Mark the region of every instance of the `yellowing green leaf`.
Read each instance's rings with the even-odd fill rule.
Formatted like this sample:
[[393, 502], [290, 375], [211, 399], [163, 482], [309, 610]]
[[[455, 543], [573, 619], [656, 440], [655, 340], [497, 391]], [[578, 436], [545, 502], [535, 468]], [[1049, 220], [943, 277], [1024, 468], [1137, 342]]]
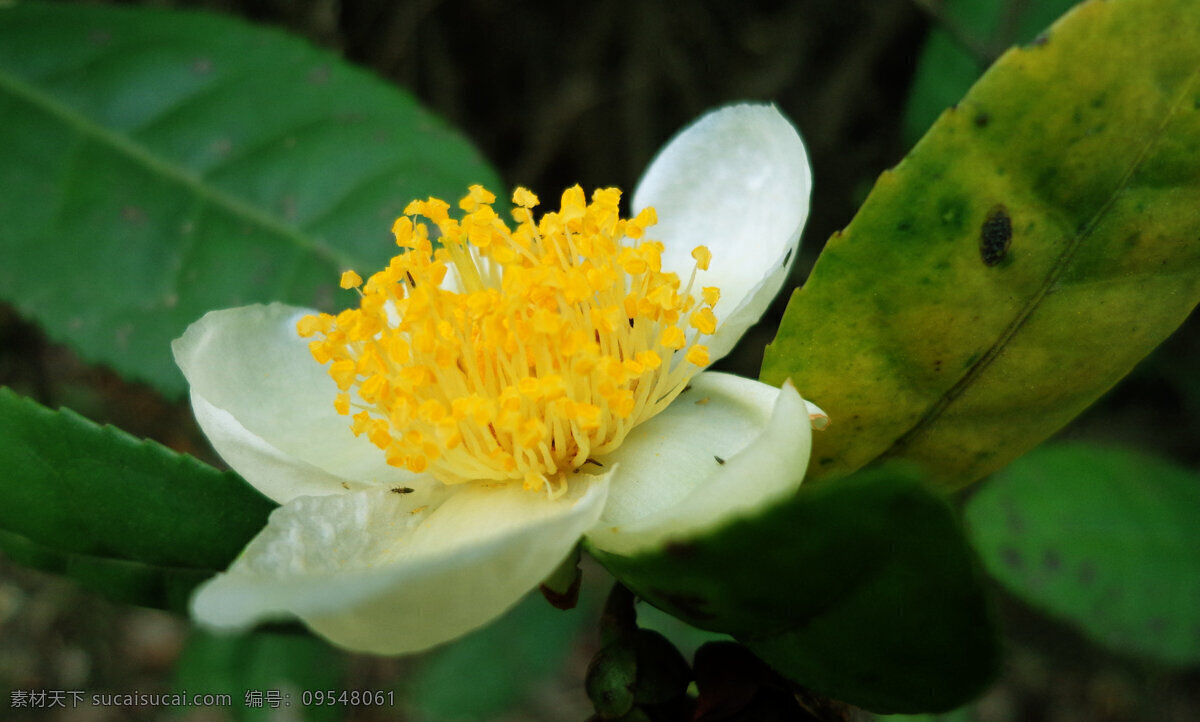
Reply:
[[794, 294], [776, 340], [767, 350], [762, 378], [775, 384], [790, 376], [802, 393], [827, 411], [833, 424], [815, 438], [811, 478], [839, 478], [875, 460], [898, 458], [917, 462], [942, 484], [963, 485], [1003, 466], [1076, 416], [1182, 322], [1200, 298], [1200, 6], [1189, 0], [1094, 0], [1078, 6], [1032, 45], [1006, 53], [956, 108], [947, 112], [903, 162], [880, 177], [870, 197], [848, 227], [829, 241], [804, 288]]

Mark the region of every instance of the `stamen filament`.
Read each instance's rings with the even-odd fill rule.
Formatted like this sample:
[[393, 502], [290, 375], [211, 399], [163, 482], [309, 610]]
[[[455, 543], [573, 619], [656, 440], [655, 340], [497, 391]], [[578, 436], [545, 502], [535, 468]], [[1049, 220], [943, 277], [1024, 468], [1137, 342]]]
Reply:
[[[697, 341], [717, 329], [713, 308], [720, 292], [709, 286], [698, 299], [691, 294], [699, 272], [706, 270], [712, 255], [702, 245], [692, 253], [696, 262], [681, 293], [678, 275], [661, 271], [662, 244], [643, 237], [656, 218], [652, 208], [627, 221], [619, 218], [617, 189], [598, 189], [588, 204], [579, 186], [564, 191], [559, 210], [533, 220], [537, 197], [523, 188], [513, 194], [515, 228], [510, 228], [492, 211], [493, 195], [477, 185], [458, 204], [465, 214], [459, 221], [448, 216], [449, 204], [435, 198], [412, 202], [393, 226], [397, 244], [405, 250], [365, 283], [353, 270], [343, 274], [342, 286], [361, 293], [360, 307], [336, 315], [305, 316], [297, 326], [318, 362], [327, 364], [341, 391], [334, 408], [353, 417], [353, 433], [364, 434], [385, 453], [388, 463], [417, 472], [427, 471], [445, 483], [522, 481], [525, 488], [556, 496], [566, 492], [568, 475], [593, 457], [617, 449], [631, 429], [660, 412], [708, 362], [708, 350]], [[435, 250], [421, 215], [440, 231], [440, 247]]]

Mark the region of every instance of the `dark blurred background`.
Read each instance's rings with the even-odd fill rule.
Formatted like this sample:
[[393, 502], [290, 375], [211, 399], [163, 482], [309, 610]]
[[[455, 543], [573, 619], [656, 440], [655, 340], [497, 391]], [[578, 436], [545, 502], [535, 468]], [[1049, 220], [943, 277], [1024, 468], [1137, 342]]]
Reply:
[[[669, 136], [707, 109], [739, 100], [773, 101], [800, 128], [812, 158], [815, 182], [812, 210], [793, 282], [800, 284], [828, 235], [847, 224], [879, 172], [897, 163], [908, 149], [902, 133], [906, 101], [923, 42], [938, 20], [937, 3], [906, 0], [760, 0], [755, 2], [626, 0], [586, 3], [546, 3], [511, 0], [314, 0], [213, 0], [206, 2], [146, 2], [154, 6], [199, 7], [290, 30], [408, 89], [473, 141], [507, 181], [552, 196], [576, 182], [588, 187], [616, 185], [631, 193], [643, 168]], [[0, 562], [0, 688], [167, 690], [187, 634], [186, 622], [170, 615], [113, 604], [61, 579]], [[947, 719], [1004, 720], [1200, 720], [1200, 673], [1171, 671], [1102, 651], [1069, 629], [1005, 597], [1001, 608], [1011, 642], [1005, 676], [974, 710]], [[0, 305], [0, 381], [52, 407], [66, 405], [92, 418], [215, 461], [196, 431], [186, 404], [172, 403], [101, 368], [88, 367]], [[1120, 440], [1198, 463], [1200, 384], [1193, 373], [1200, 354], [1194, 322], [1070, 429], [1068, 435]], [[511, 720], [583, 719], [589, 709], [580, 684], [595, 634], [586, 628], [561, 671], [502, 719]], [[345, 657], [351, 688], [383, 688], [410, 674], [419, 661]], [[753, 377], [787, 296], [722, 366]], [[94, 710], [24, 719], [156, 719], [159, 712], [113, 713]], [[185, 719], [223, 719], [194, 710]], [[376, 713], [358, 712], [355, 719], [384, 719]]]

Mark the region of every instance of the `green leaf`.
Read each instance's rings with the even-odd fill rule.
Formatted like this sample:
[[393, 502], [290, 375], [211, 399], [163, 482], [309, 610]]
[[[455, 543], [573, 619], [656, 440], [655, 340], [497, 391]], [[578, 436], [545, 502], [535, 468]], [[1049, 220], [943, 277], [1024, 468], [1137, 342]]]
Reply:
[[469, 145], [405, 93], [323, 51], [274, 30], [204, 13], [72, 4], [21, 4], [0, 9], [0, 183], [0, 296], [85, 357], [177, 396], [185, 385], [170, 356], [169, 342], [207, 310], [275, 300], [327, 310], [356, 299], [336, 290], [341, 269], [367, 272], [383, 266], [395, 247], [388, 231], [409, 200], [431, 194], [457, 200], [472, 182], [500, 189], [495, 175]]
[[0, 484], [0, 546], [18, 561], [53, 572], [62, 572], [124, 600], [154, 606], [182, 607], [190, 587], [224, 568], [266, 523], [267, 514], [276, 506], [232, 473], [224, 473], [149, 441], [140, 441], [112, 427], [100, 427], [68, 410], [53, 412], [0, 386], [0, 466], [6, 473]]
[[166, 609], [186, 614], [191, 593], [196, 586], [212, 575], [214, 571], [170, 567], [68, 553], [34, 543], [23, 536], [0, 529], [0, 551], [10, 559], [26, 566], [61, 575], [119, 602]]
[[931, 31], [919, 56], [904, 118], [904, 136], [909, 145], [919, 139], [943, 111], [957, 103], [984, 71], [997, 49], [1005, 49], [1013, 44], [1030, 42], [1053, 21], [1072, 7], [1079, 0], [1039, 0], [1035, 2], [1023, 2], [1019, 0], [947, 0], [939, 3], [935, 27]]
[[1073, 623], [1098, 642], [1113, 649], [1183, 665], [1200, 663], [1200, 508], [1200, 475], [1159, 458], [1125, 450], [1080, 444], [1042, 447], [1017, 461], [985, 483], [966, 508], [967, 526], [988, 570], [1011, 591], [1041, 609]]
[[583, 622], [594, 621], [594, 611], [588, 603], [569, 611], [554, 609], [537, 593], [528, 596], [517, 606], [496, 622], [430, 655], [422, 668], [411, 678], [408, 693], [409, 702], [431, 720], [488, 720], [497, 718], [527, 697], [535, 686], [560, 671]]
[[[350, 710], [374, 710], [393, 711], [398, 699], [393, 690], [373, 689], [370, 705], [304, 703], [304, 692], [322, 695], [324, 701], [330, 692], [336, 698], [343, 693], [365, 692], [369, 690], [348, 690], [345, 683], [345, 656], [322, 641], [304, 634], [282, 634], [262, 631], [239, 636], [216, 636], [194, 628], [177, 666], [174, 684], [176, 693], [229, 694], [233, 705], [225, 709], [234, 719], [245, 722], [292, 719], [314, 722], [344, 719]], [[378, 699], [374, 695], [377, 691], [383, 694]]]
[[793, 295], [776, 340], [766, 351], [762, 379], [777, 384], [787, 378], [830, 415], [831, 427], [815, 437], [810, 479], [839, 478], [875, 460], [902, 459], [919, 463], [936, 482], [961, 486], [996, 470], [1056, 431], [1115, 383], [1184, 320], [1200, 298], [1200, 45], [1200, 5], [1190, 0], [1115, 0], [1083, 3], [1053, 27], [1043, 42], [1008, 52], [894, 170], [885, 172], [849, 227], [829, 241], [805, 286]]
[[796, 497], [757, 516], [736, 521], [707, 536], [670, 543], [660, 552], [629, 558], [588, 550], [640, 597], [697, 627], [731, 634], [779, 672], [810, 689], [875, 711], [924, 711], [950, 709], [977, 694], [995, 671], [998, 655], [992, 621], [971, 553], [950, 507], [909, 474], [889, 467], [867, 471], [836, 484], [806, 487]]

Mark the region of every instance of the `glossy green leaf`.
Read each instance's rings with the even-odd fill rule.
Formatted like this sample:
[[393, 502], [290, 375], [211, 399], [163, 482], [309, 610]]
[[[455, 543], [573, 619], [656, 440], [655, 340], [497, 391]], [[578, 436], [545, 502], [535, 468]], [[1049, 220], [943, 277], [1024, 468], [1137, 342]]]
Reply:
[[560, 672], [572, 645], [584, 624], [594, 622], [595, 612], [590, 603], [569, 611], [554, 609], [540, 594], [534, 593], [492, 624], [429, 655], [423, 667], [406, 681], [408, 702], [431, 720], [494, 720], [528, 697], [536, 685]]
[[[174, 684], [176, 693], [228, 694], [233, 704], [223, 710], [238, 722], [252, 722], [284, 719], [308, 722], [316, 722], [346, 719], [351, 712], [370, 710], [393, 714], [400, 700], [393, 689], [348, 690], [345, 683], [345, 656], [322, 641], [305, 634], [285, 634], [261, 631], [239, 636], [216, 636], [194, 628], [176, 668]], [[324, 704], [331, 692], [335, 700], [344, 693], [349, 695], [372, 692], [370, 704], [351, 704], [352, 696], [344, 703]]]
[[0, 551], [5, 557], [23, 565], [64, 576], [89, 589], [116, 601], [186, 613], [191, 592], [199, 584], [213, 574], [213, 570], [180, 568], [63, 552], [59, 550], [32, 542], [24, 536], [0, 529]]
[[877, 459], [916, 461], [938, 482], [961, 486], [1002, 467], [1075, 417], [1181, 323], [1200, 298], [1200, 70], [1200, 5], [1190, 0], [1114, 0], [1082, 3], [1032, 46], [1008, 52], [894, 170], [885, 172], [851, 224], [827, 244], [804, 288], [794, 293], [775, 342], [767, 349], [762, 378], [776, 384], [791, 376], [798, 389], [829, 413], [831, 427], [815, 437], [810, 479], [839, 478]]
[[1035, 450], [989, 480], [971, 499], [966, 510], [967, 526], [988, 570], [1011, 591], [1036, 606], [1079, 627], [1092, 638], [1110, 648], [1178, 664], [1200, 664], [1200, 475], [1159, 458], [1124, 450], [1088, 445], [1057, 445]]
[[72, 4], [20, 4], [0, 9], [0, 211], [0, 297], [88, 358], [175, 395], [185, 387], [170, 355], [169, 342], [207, 310], [273, 300], [326, 309], [355, 299], [336, 295], [340, 270], [353, 267], [364, 273], [383, 266], [395, 248], [389, 229], [408, 201], [433, 194], [454, 200], [473, 182], [499, 189], [495, 175], [468, 144], [403, 92], [323, 51], [278, 31], [204, 13]]
[[875, 711], [922, 711], [950, 709], [977, 694], [994, 673], [998, 655], [991, 618], [971, 553], [951, 509], [909, 474], [886, 467], [864, 472], [837, 484], [806, 487], [795, 498], [751, 518], [736, 521], [707, 536], [670, 543], [660, 552], [631, 558], [590, 551], [641, 598], [698, 627], [732, 634], [779, 672], [810, 689]]
[[51, 411], [0, 386], [0, 467], [5, 470], [0, 486], [0, 548], [22, 563], [71, 576], [127, 602], [181, 608], [190, 587], [226, 566], [261, 528], [274, 505], [233, 473], [223, 473], [152, 442], [138, 440], [112, 427], [100, 427], [68, 410]]
[[1014, 44], [1030, 42], [1059, 16], [1076, 4], [1078, 0], [1040, 0], [1033, 2], [1018, 0], [945, 0], [938, 3], [933, 26], [919, 55], [904, 117], [903, 129], [906, 141], [911, 144], [918, 140], [942, 112], [957, 103], [984, 71], [998, 52]]

